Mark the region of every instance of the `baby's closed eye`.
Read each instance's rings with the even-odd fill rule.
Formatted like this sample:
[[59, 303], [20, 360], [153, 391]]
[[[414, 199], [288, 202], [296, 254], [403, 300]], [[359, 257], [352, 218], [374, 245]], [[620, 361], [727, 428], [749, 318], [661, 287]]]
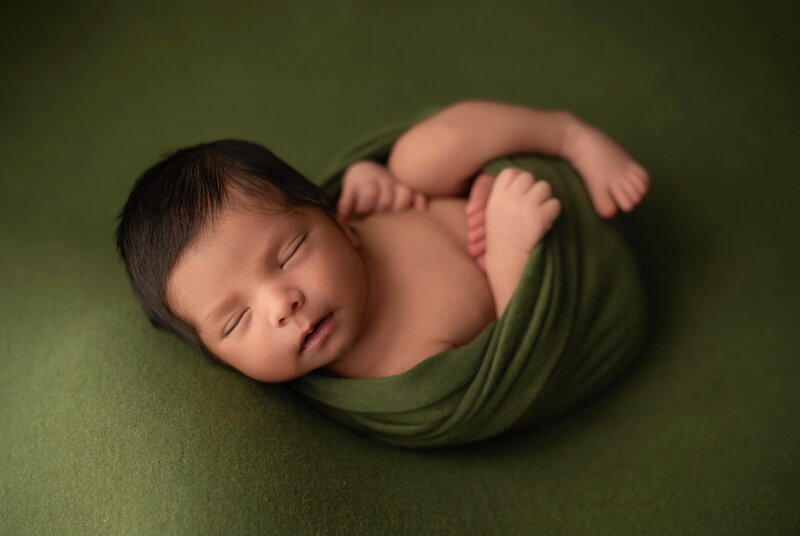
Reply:
[[287, 259], [280, 265], [282, 269], [295, 255], [306, 240], [308, 235], [304, 234], [301, 238], [296, 244], [287, 258]]

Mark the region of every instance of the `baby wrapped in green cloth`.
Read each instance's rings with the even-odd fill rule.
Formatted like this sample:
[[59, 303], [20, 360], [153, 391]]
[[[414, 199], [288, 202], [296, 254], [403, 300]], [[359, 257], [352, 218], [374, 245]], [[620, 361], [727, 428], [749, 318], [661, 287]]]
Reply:
[[[556, 157], [531, 154], [516, 154], [492, 159], [480, 169], [494, 175], [511, 166], [527, 170], [539, 180], [547, 181], [563, 209], [550, 230], [532, 250], [518, 285], [503, 314], [466, 345], [439, 352], [399, 375], [373, 378], [338, 378], [318, 369], [289, 383], [325, 413], [379, 440], [405, 447], [432, 447], [462, 444], [481, 440], [555, 414], [588, 397], [619, 374], [642, 347], [647, 329], [648, 311], [640, 275], [630, 250], [616, 224], [599, 216], [577, 171], [568, 163]], [[340, 194], [342, 174], [350, 164], [361, 159], [384, 160], [394, 143], [410, 124], [391, 125], [371, 134], [338, 155], [316, 181], [333, 200]]]
[[137, 297], [154, 325], [178, 335], [214, 361], [262, 382], [286, 382], [330, 416], [379, 440], [405, 447], [438, 447], [478, 441], [555, 414], [592, 394], [617, 375], [642, 347], [647, 327], [646, 301], [634, 259], [619, 230], [608, 220], [619, 208], [629, 212], [648, 191], [648, 174], [613, 140], [571, 114], [484, 100], [467, 100], [442, 108], [429, 108], [407, 121], [378, 129], [335, 157], [324, 172], [310, 182], [263, 146], [240, 140], [220, 140], [180, 149], [148, 169], [137, 182], [120, 217], [116, 240]]

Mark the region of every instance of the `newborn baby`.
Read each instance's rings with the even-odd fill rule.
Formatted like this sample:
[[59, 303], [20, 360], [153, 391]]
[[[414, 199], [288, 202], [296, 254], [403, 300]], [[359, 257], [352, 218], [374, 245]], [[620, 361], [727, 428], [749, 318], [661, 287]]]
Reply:
[[560, 202], [552, 196], [549, 184], [518, 168], [506, 168], [495, 177], [479, 171], [483, 164], [499, 156], [518, 153], [551, 154], [568, 160], [583, 177], [595, 209], [603, 218], [634, 209], [649, 187], [649, 176], [623, 149], [603, 133], [566, 112], [548, 111], [498, 102], [473, 100], [456, 103], [412, 127], [396, 141], [386, 163], [358, 161], [345, 170], [337, 215], [316, 187], [262, 146], [234, 140], [222, 140], [179, 150], [145, 172], [136, 184], [120, 217], [116, 240], [137, 297], [154, 324], [175, 333], [207, 355], [261, 382], [284, 382], [316, 369], [348, 378], [378, 378], [403, 373], [433, 355], [467, 343], [504, 312], [533, 249], [560, 214]]

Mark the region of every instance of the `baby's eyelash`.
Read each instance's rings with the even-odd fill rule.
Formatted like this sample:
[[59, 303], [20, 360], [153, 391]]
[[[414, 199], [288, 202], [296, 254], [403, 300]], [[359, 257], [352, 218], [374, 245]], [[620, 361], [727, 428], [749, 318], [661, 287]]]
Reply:
[[226, 336], [233, 332], [239, 324], [244, 315], [247, 313], [248, 309], [246, 309], [238, 318], [234, 324], [228, 331], [223, 334], [223, 336]]
[[298, 244], [292, 252], [291, 254], [281, 266], [284, 266], [297, 252], [303, 244], [305, 242], [307, 235], [304, 235]]

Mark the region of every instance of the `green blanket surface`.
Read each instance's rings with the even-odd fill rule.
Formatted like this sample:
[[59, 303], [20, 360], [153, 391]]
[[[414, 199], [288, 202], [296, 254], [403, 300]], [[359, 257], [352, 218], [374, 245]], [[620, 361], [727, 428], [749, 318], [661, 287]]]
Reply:
[[[617, 225], [596, 215], [580, 178], [569, 164], [556, 158], [528, 154], [497, 158], [482, 168], [496, 176], [504, 167], [515, 166], [529, 170], [537, 179], [549, 182], [555, 196], [562, 202], [562, 213], [544, 239], [533, 250], [518, 287], [502, 316], [466, 345], [432, 356], [405, 373], [383, 378], [359, 379], [335, 377], [316, 371], [289, 383], [326, 414], [381, 441], [405, 447], [440, 447], [478, 441], [556, 414], [589, 396], [618, 375], [643, 346], [647, 328], [648, 309], [637, 265]], [[343, 171], [359, 158], [385, 161], [395, 140], [414, 123], [436, 111], [428, 108], [409, 122], [378, 129], [335, 157], [316, 181], [333, 201], [339, 195]]]

